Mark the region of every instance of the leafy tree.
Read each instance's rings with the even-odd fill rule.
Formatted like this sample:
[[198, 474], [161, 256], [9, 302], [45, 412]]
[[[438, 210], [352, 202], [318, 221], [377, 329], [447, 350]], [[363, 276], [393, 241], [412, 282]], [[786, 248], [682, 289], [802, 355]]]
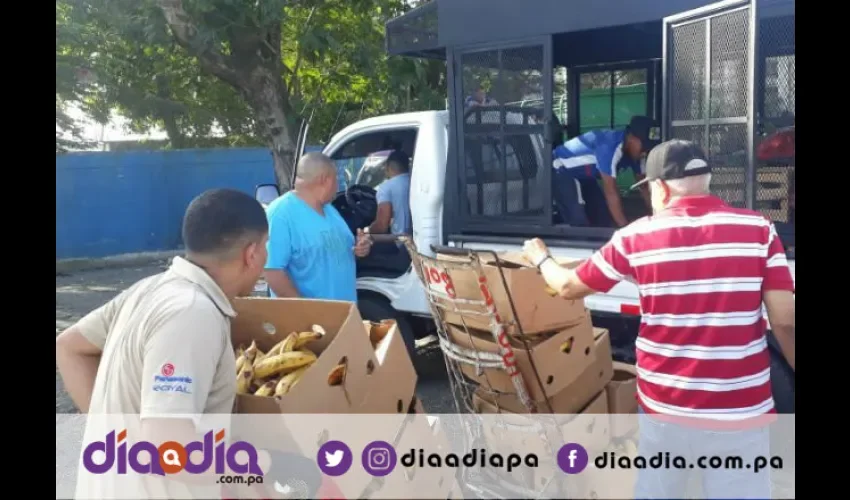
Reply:
[[57, 68], [59, 55], [59, 10], [62, 3], [67, 26], [87, 34], [67, 46], [79, 65], [88, 65], [98, 76], [98, 84], [80, 95], [87, 111], [96, 117], [108, 116], [110, 110], [120, 111], [140, 131], [159, 123], [167, 130], [172, 147], [201, 145], [215, 123], [224, 131], [228, 144], [241, 145], [261, 141], [271, 146], [278, 183], [287, 188], [295, 147], [295, 138], [301, 119], [312, 119], [311, 138], [326, 141], [332, 132], [360, 117], [373, 114], [442, 106], [445, 93], [444, 63], [385, 57], [382, 24], [410, 7], [404, 0], [266, 0], [259, 2], [240, 0], [59, 0], [57, 7]]

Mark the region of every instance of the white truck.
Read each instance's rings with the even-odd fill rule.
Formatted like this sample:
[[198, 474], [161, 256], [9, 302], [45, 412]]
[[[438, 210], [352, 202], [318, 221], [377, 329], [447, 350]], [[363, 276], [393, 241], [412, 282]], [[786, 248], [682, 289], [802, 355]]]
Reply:
[[[482, 44], [482, 34], [465, 43], [464, 24], [440, 26], [451, 42], [417, 37], [418, 48], [391, 40], [420, 18], [447, 19], [459, 18], [487, 4], [481, 0], [435, 0], [387, 24], [389, 52], [403, 55], [446, 58], [448, 71], [448, 110], [417, 112], [373, 117], [355, 123], [338, 132], [322, 150], [339, 164], [362, 161], [377, 151], [400, 148], [411, 157], [410, 205], [414, 242], [421, 253], [431, 254], [432, 244], [501, 251], [519, 250], [525, 238], [542, 237], [557, 257], [587, 258], [611, 236], [611, 228], [573, 228], [559, 222], [551, 193], [552, 147], [565, 136], [576, 136], [600, 120], [581, 113], [589, 107], [585, 82], [601, 74], [610, 76], [610, 119], [603, 128], [615, 128], [629, 117], [616, 117], [616, 76], [629, 72], [641, 74], [645, 92], [641, 109], [660, 122], [663, 138], [692, 138], [702, 143], [717, 170], [712, 188], [729, 203], [757, 208], [774, 219], [786, 244], [791, 271], [795, 273], [794, 242], [794, 16], [794, 0], [727, 0], [715, 3], [697, 0], [646, 1], [645, 9], [585, 18], [568, 33], [557, 33], [557, 22], [536, 39], [509, 35], [525, 19], [548, 19], [540, 12], [559, 8], [559, 3], [532, 0], [511, 6], [512, 13], [499, 12], [498, 20], [512, 20], [490, 33], [499, 40]], [[432, 333], [433, 323], [424, 289], [410, 263], [367, 259], [358, 264], [358, 305], [365, 319], [395, 318], [407, 340]], [[632, 362], [640, 315], [638, 288], [625, 281], [606, 293], [586, 298], [594, 323], [610, 330], [616, 359]], [[361, 200], [368, 214], [374, 188], [384, 179], [378, 170], [363, 168], [336, 202], [338, 208], [356, 212]], [[775, 398], [780, 411], [794, 411], [794, 377], [770, 335]], [[623, 50], [623, 55], [596, 54], [607, 63], [588, 65], [587, 55], [568, 51], [570, 46], [583, 46], [581, 37], [590, 35], [602, 29], [608, 38], [632, 40], [632, 44], [616, 44], [605, 50]], [[564, 67], [567, 108], [563, 127], [554, 111], [554, 67]], [[495, 101], [489, 106], [468, 107], [469, 97], [487, 81]], [[759, 59], [753, 58], [753, 44], [729, 48], [742, 40], [760, 40]], [[791, 33], [790, 38], [759, 37], [757, 31]], [[267, 199], [274, 186], [259, 186], [258, 197]], [[590, 12], [607, 2], [579, 2]], [[712, 113], [691, 115], [709, 102]], [[366, 214], [356, 221], [359, 228], [371, 222]], [[697, 40], [699, 47], [684, 46]]]

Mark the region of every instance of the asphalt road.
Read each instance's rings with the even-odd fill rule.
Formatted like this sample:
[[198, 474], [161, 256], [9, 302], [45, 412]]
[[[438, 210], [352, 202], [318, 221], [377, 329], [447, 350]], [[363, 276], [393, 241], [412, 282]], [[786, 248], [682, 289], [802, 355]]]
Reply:
[[[168, 266], [165, 260], [142, 266], [79, 271], [56, 277], [56, 334], [60, 332], [89, 312], [105, 303], [123, 290], [142, 278], [161, 272]], [[429, 413], [455, 413], [454, 405], [449, 388], [444, 363], [440, 351], [434, 341], [419, 344], [415, 364], [420, 379], [417, 388], [417, 393]], [[76, 409], [65, 391], [57, 371], [56, 376], [56, 413], [75, 413]]]

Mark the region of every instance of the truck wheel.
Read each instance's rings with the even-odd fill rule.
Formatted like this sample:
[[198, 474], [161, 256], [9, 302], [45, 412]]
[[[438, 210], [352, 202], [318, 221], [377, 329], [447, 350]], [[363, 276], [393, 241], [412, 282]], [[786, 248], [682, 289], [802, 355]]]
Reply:
[[358, 291], [358, 308], [363, 319], [376, 322], [387, 319], [391, 319], [395, 321], [402, 336], [406, 347], [410, 356], [411, 360], [415, 360], [415, 342], [413, 329], [405, 314], [399, 312], [392, 307], [388, 299], [376, 293], [367, 291]]

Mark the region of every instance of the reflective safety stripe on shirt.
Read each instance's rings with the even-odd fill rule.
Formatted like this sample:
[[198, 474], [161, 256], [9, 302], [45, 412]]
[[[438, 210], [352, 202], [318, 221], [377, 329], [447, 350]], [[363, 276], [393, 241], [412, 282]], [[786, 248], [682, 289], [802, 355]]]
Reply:
[[636, 345], [639, 402], [645, 411], [679, 417], [739, 421], [775, 412], [770, 383], [770, 364], [762, 306], [762, 295], [765, 290], [794, 290], [794, 283], [782, 245], [771, 222], [757, 212], [731, 208], [714, 196], [684, 198], [656, 216], [646, 217], [616, 232], [612, 240], [577, 269], [578, 277], [595, 291], [606, 292], [621, 280], [628, 279], [636, 283], [640, 293], [642, 320]]

